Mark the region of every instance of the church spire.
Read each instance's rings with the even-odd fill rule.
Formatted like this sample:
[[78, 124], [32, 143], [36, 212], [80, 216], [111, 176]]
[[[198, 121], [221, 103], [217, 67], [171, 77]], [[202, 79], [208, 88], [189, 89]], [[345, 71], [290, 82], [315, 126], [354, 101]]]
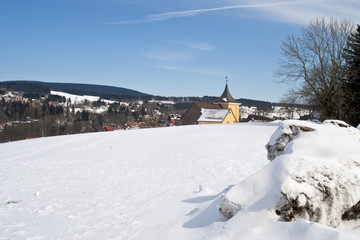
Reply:
[[228, 78], [227, 76], [225, 77], [226, 81], [226, 85], [224, 91], [220, 97], [216, 102], [233, 103], [240, 103], [234, 99], [231, 95], [228, 88]]

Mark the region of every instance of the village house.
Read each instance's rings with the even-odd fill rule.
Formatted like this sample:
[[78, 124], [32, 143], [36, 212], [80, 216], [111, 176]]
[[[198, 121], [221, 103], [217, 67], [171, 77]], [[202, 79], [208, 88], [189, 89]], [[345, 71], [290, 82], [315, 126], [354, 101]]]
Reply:
[[149, 123], [143, 122], [127, 122], [129, 123], [125, 124], [125, 130], [135, 130], [147, 128], [151, 128], [152, 127], [147, 124]]
[[190, 125], [197, 124], [197, 121], [202, 114], [202, 109], [221, 109], [220, 105], [208, 103], [206, 102], [194, 102], [186, 112], [182, 116], [180, 121], [181, 125]]
[[112, 126], [108, 125], [106, 127], [105, 125], [105, 130], [108, 131], [114, 131], [114, 128]]
[[239, 123], [239, 107], [241, 104], [232, 97], [229, 91], [227, 82], [224, 91], [220, 97], [216, 101], [212, 103], [198, 102], [194, 102], [190, 107], [184, 114], [181, 119], [181, 125], [204, 124], [211, 124], [218, 123], [216, 124], [231, 123]]

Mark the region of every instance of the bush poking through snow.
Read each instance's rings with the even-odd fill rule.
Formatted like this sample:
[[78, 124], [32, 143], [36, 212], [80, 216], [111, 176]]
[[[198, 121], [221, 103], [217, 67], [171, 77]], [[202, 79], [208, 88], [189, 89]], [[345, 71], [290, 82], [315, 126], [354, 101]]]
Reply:
[[298, 121], [286, 121], [275, 131], [266, 147], [268, 151], [268, 159], [272, 162], [261, 170], [248, 178], [228, 191], [218, 209], [225, 217], [230, 218], [239, 211], [260, 211], [264, 209], [275, 212], [279, 217], [279, 221], [292, 221], [303, 219], [334, 227], [338, 227], [341, 221], [360, 219], [360, 131], [341, 121], [331, 120], [320, 124]]

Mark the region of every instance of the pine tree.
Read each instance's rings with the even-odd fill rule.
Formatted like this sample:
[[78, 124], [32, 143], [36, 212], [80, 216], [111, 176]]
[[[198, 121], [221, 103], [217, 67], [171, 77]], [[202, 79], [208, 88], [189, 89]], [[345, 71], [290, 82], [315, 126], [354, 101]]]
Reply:
[[357, 25], [357, 30], [351, 34], [348, 38], [347, 45], [344, 56], [346, 63], [346, 83], [344, 92], [346, 93], [347, 99], [348, 104], [350, 107], [349, 113], [347, 119], [349, 123], [356, 127], [360, 122], [360, 25]]

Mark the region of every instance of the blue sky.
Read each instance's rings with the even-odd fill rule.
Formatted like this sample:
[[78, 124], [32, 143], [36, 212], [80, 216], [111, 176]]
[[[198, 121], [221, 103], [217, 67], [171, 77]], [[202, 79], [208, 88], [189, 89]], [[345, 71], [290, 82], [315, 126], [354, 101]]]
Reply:
[[300, 27], [307, 24], [312, 17], [333, 17], [341, 19], [346, 18], [360, 25], [360, 0], [311, 0], [307, 1], [281, 0], [251, 0], [245, 1], [223, 0], [51, 0], [0, 0], [0, 80], [36, 80], [54, 82], [68, 82], [102, 84], [128, 88], [155, 95], [170, 96], [219, 96], [223, 90], [226, 76], [228, 76], [230, 91], [235, 98], [247, 98], [277, 102], [286, 91], [287, 86], [276, 82], [273, 72], [277, 69], [280, 55], [280, 46], [286, 35], [298, 32]]

